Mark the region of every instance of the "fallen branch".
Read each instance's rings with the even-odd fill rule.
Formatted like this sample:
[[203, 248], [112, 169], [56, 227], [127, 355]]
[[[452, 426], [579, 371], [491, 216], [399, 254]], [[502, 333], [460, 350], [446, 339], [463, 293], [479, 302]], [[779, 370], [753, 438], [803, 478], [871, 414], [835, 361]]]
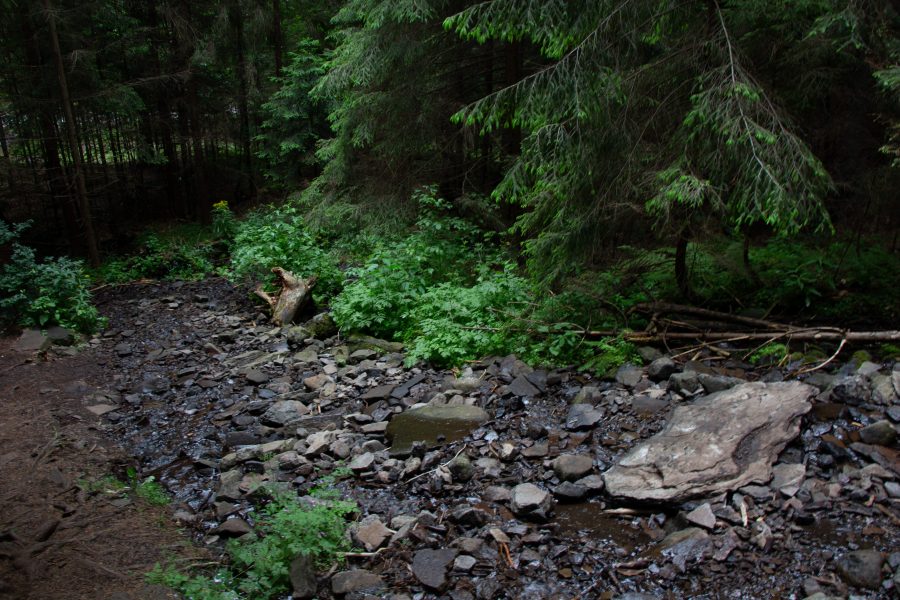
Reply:
[[679, 332], [663, 333], [633, 332], [625, 333], [609, 331], [588, 332], [592, 337], [601, 336], [606, 337], [619, 336], [628, 341], [647, 343], [671, 340], [732, 341], [777, 339], [782, 338], [797, 341], [837, 341], [846, 340], [846, 342], [883, 342], [900, 341], [900, 330], [874, 331], [855, 332], [823, 327], [819, 328], [791, 329], [780, 332], [775, 331], [757, 332]]
[[718, 322], [723, 321], [743, 324], [765, 329], [782, 330], [788, 327], [782, 324], [766, 320], [747, 317], [685, 305], [663, 302], [636, 304], [630, 311], [642, 312], [654, 314], [659, 313], [666, 314], [675, 313], [711, 319]]

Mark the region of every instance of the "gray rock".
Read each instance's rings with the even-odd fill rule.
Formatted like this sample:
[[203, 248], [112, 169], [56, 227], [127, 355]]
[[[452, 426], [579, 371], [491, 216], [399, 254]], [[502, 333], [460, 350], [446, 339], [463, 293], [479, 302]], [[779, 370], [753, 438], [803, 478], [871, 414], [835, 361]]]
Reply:
[[256, 369], [249, 369], [245, 374], [246, 379], [252, 383], [257, 384], [261, 384], [265, 383], [269, 381], [269, 376], [265, 373]]
[[673, 532], [661, 541], [658, 547], [663, 556], [671, 560], [679, 571], [685, 572], [688, 562], [700, 560], [710, 552], [712, 545], [709, 535], [700, 528], [692, 527]]
[[366, 401], [371, 401], [384, 400], [389, 398], [394, 390], [395, 386], [393, 385], [382, 385], [370, 389], [360, 396], [360, 399]]
[[576, 481], [574, 484], [585, 487], [592, 491], [598, 492], [603, 490], [605, 486], [602, 476], [598, 475], [589, 475]]
[[457, 557], [454, 561], [454, 569], [455, 571], [468, 573], [475, 565], [478, 561], [474, 557], [467, 555], [462, 555]]
[[798, 434], [801, 416], [811, 409], [809, 400], [816, 392], [815, 388], [796, 382], [783, 383], [748, 383], [701, 398], [690, 404], [676, 407], [663, 431], [635, 447], [602, 476], [610, 495], [638, 500], [679, 501], [698, 495], [708, 495], [736, 489], [753, 481], [760, 482], [770, 480], [772, 464], [785, 445]]
[[361, 521], [356, 531], [355, 536], [358, 541], [370, 552], [375, 550], [382, 546], [391, 536], [395, 532], [385, 526], [377, 516], [371, 515]]
[[857, 405], [869, 402], [871, 395], [870, 382], [867, 377], [860, 375], [855, 375], [841, 378], [836, 381], [831, 389], [831, 394], [834, 400], [850, 405]]
[[353, 472], [362, 472], [368, 470], [373, 465], [375, 458], [373, 453], [369, 452], [366, 452], [357, 456], [350, 462], [349, 467]]
[[645, 363], [651, 363], [657, 359], [663, 357], [663, 354], [658, 349], [651, 346], [641, 346], [637, 348], [638, 354], [639, 354]]
[[778, 464], [773, 467], [773, 477], [769, 485], [772, 489], [780, 491], [788, 496], [792, 496], [796, 493], [803, 481], [806, 475], [806, 467], [802, 464], [796, 462], [791, 464]]
[[227, 537], [239, 537], [249, 533], [253, 530], [247, 522], [240, 518], [233, 518], [227, 520], [211, 531], [213, 533]]
[[118, 344], [114, 348], [114, 350], [118, 356], [122, 357], [131, 355], [133, 351], [132, 346], [127, 343], [123, 342]]
[[704, 503], [685, 515], [685, 519], [691, 523], [698, 525], [706, 529], [711, 530], [715, 528], [716, 518], [709, 503]]
[[895, 405], [888, 408], [885, 413], [891, 421], [896, 423], [900, 423], [900, 405]]
[[60, 326], [53, 326], [46, 330], [46, 335], [52, 344], [65, 346], [69, 346], [75, 342], [75, 332]]
[[583, 500], [587, 495], [590, 490], [586, 487], [569, 481], [565, 481], [553, 489], [553, 495], [562, 500], [571, 502]]
[[300, 554], [290, 563], [290, 578], [292, 585], [293, 593], [292, 597], [296, 600], [308, 600], [315, 597], [318, 586], [316, 576], [316, 571], [312, 559], [308, 556], [304, 554]]
[[240, 469], [233, 469], [228, 471], [223, 472], [220, 476], [219, 486], [217, 492], [217, 499], [221, 500], [238, 501], [243, 497], [239, 487], [243, 474]]
[[648, 376], [653, 382], [658, 382], [666, 380], [678, 371], [678, 365], [670, 357], [664, 356], [652, 361], [647, 369]]
[[520, 375], [513, 380], [507, 387], [507, 391], [512, 394], [521, 397], [533, 397], [540, 394], [540, 390], [531, 383], [524, 375]]
[[836, 566], [839, 575], [849, 584], [860, 587], [875, 590], [879, 588], [882, 580], [881, 569], [884, 559], [881, 553], [875, 550], [861, 550], [851, 552], [837, 559]]
[[575, 404], [570, 407], [565, 424], [566, 429], [574, 431], [591, 428], [605, 416], [605, 410], [595, 408], [590, 404]]
[[697, 379], [706, 392], [709, 394], [726, 390], [746, 382], [738, 378], [720, 375], [711, 375], [703, 373], [698, 373]]
[[531, 483], [524, 483], [516, 486], [512, 489], [510, 503], [510, 509], [516, 516], [532, 518], [543, 521], [549, 517], [553, 507], [553, 500], [550, 494], [546, 490], [542, 489]]
[[833, 375], [819, 371], [811, 374], [804, 380], [804, 382], [817, 388], [821, 391], [824, 391], [834, 383], [835, 379], [834, 375]]
[[575, 481], [587, 475], [593, 468], [593, 461], [590, 456], [583, 454], [575, 455], [569, 454], [567, 455], [562, 455], [553, 460], [553, 469], [559, 479], [565, 481]]
[[448, 567], [453, 563], [458, 554], [456, 549], [441, 549], [437, 550], [425, 549], [417, 551], [413, 559], [412, 570], [414, 575], [425, 587], [435, 590], [440, 590], [447, 585], [446, 575]]
[[283, 327], [282, 332], [289, 344], [296, 346], [302, 345], [306, 339], [312, 337], [310, 331], [304, 327], [296, 325], [295, 326]]
[[662, 398], [655, 398], [644, 395], [640, 395], [632, 398], [631, 400], [632, 410], [639, 414], [654, 414], [662, 411], [668, 408], [668, 401]]
[[337, 334], [338, 330], [337, 326], [329, 313], [319, 313], [302, 325], [309, 331], [311, 337], [318, 339], [324, 339]]
[[692, 371], [686, 371], [671, 375], [668, 380], [667, 386], [669, 390], [678, 392], [686, 395], [690, 395], [702, 389], [696, 372]]
[[332, 577], [331, 584], [333, 594], [341, 595], [363, 590], [376, 590], [383, 587], [383, 583], [380, 576], [364, 569], [354, 569], [346, 571], [338, 572]]
[[870, 361], [864, 361], [857, 369], [857, 374], [865, 376], [870, 376], [875, 374], [881, 369], [881, 365], [874, 363]]
[[470, 481], [474, 475], [475, 470], [470, 460], [466, 456], [460, 455], [453, 458], [447, 466], [455, 481]]
[[305, 415], [309, 414], [310, 410], [306, 405], [298, 401], [292, 400], [275, 401], [263, 414], [260, 418], [263, 423], [269, 425], [282, 426], [296, 421]]
[[871, 377], [872, 397], [873, 402], [883, 405], [890, 405], [896, 401], [897, 397], [891, 377], [886, 375], [877, 374]]
[[643, 375], [643, 370], [631, 364], [622, 365], [616, 372], [615, 379], [618, 383], [627, 387], [632, 388], [639, 383]]
[[302, 381], [306, 388], [312, 391], [317, 391], [323, 388], [328, 383], [332, 380], [330, 377], [323, 373], [304, 378]]
[[889, 497], [894, 498], [900, 498], [900, 485], [896, 482], [888, 481], [884, 483], [885, 490]]
[[572, 405], [581, 404], [593, 404], [595, 398], [599, 397], [600, 389], [594, 386], [583, 386], [576, 395], [571, 402]]
[[889, 446], [893, 445], [897, 438], [897, 432], [893, 425], [887, 420], [881, 420], [859, 430], [860, 439], [865, 443], [885, 446]]

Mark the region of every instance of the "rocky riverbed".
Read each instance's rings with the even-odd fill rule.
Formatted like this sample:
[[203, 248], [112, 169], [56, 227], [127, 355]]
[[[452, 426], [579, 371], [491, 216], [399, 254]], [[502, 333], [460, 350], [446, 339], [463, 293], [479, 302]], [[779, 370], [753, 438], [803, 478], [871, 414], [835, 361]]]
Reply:
[[405, 365], [401, 346], [372, 338], [339, 336], [327, 315], [317, 315], [304, 325], [274, 328], [243, 291], [219, 279], [195, 284], [150, 284], [103, 291], [98, 300], [111, 325], [84, 348], [111, 376], [104, 386], [73, 383], [67, 393], [79, 397], [86, 415], [137, 459], [142, 477], [154, 476], [174, 495], [173, 517], [190, 528], [198, 542], [212, 548], [252, 530], [260, 486], [303, 494], [327, 480], [361, 508], [350, 532], [359, 550], [335, 571], [295, 573], [296, 597], [489, 599], [496, 598], [892, 598], [900, 587], [900, 470], [896, 437], [900, 415], [900, 364], [854, 361], [792, 377], [790, 368], [754, 369], [738, 360], [744, 353], [704, 352], [670, 357], [645, 347], [646, 367], [625, 366], [608, 382], [568, 369], [538, 370], [511, 356], [486, 359], [455, 372]]

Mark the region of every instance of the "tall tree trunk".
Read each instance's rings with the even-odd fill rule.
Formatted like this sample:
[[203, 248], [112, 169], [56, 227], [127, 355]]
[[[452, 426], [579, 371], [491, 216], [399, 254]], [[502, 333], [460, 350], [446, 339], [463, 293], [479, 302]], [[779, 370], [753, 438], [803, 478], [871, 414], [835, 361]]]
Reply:
[[230, 16], [234, 30], [237, 54], [237, 63], [239, 78], [239, 97], [240, 139], [242, 155], [242, 164], [249, 186], [248, 192], [251, 197], [255, 194], [255, 186], [251, 150], [249, 103], [248, 97], [249, 93], [249, 83], [247, 77], [247, 64], [244, 43], [244, 17], [239, 2], [233, 2]]
[[675, 276], [677, 288], [684, 299], [691, 302], [695, 299], [690, 284], [689, 273], [687, 265], [687, 253], [690, 237], [687, 226], [680, 231], [676, 242], [675, 255]]
[[44, 11], [49, 24], [51, 41], [56, 67], [59, 88], [65, 117], [68, 141], [72, 157], [77, 198], [89, 262], [95, 267], [100, 265], [100, 258], [85, 182], [81, 157], [81, 150], [77, 137], [74, 114], [69, 93], [67, 80], [56, 28], [56, 20], [50, 4], [50, 0], [42, 0]]
[[0, 115], [0, 149], [2, 149], [2, 157], [5, 165], [5, 169], [7, 177], [7, 186], [11, 195], [15, 194], [16, 190], [14, 168], [11, 155], [9, 149], [7, 140], [6, 129], [4, 125], [4, 121], [5, 115]]
[[282, 59], [283, 45], [280, 0], [272, 0], [272, 13], [273, 21], [272, 20], [273, 33], [274, 73], [276, 78], [280, 78], [282, 73]]

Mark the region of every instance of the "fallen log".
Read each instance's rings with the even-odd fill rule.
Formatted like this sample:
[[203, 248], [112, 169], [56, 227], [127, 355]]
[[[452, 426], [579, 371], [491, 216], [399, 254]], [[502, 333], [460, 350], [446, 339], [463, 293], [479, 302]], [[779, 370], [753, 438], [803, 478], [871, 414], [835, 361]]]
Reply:
[[843, 331], [832, 328], [811, 329], [804, 329], [777, 331], [725, 332], [662, 332], [658, 333], [644, 332], [630, 332], [626, 333], [610, 331], [592, 331], [587, 333], [593, 337], [609, 337], [618, 335], [627, 341], [644, 343], [663, 342], [667, 340], [727, 341], [760, 340], [769, 339], [773, 340], [783, 339], [797, 341], [835, 341], [858, 342], [889, 342], [900, 341], [900, 330], [874, 331]]
[[314, 276], [305, 280], [296, 276], [292, 273], [277, 266], [271, 270], [276, 274], [280, 281], [281, 289], [274, 297], [263, 290], [262, 284], [257, 285], [254, 293], [268, 303], [272, 311], [272, 321], [277, 325], [284, 325], [289, 324], [293, 321], [297, 314], [310, 299], [310, 293], [318, 278]]
[[670, 314], [674, 313], [694, 316], [715, 321], [723, 321], [742, 324], [764, 329], [781, 330], [789, 328], [787, 325], [762, 319], [741, 316], [692, 306], [663, 302], [654, 302], [652, 303], [641, 303], [634, 306], [631, 311], [655, 314]]

